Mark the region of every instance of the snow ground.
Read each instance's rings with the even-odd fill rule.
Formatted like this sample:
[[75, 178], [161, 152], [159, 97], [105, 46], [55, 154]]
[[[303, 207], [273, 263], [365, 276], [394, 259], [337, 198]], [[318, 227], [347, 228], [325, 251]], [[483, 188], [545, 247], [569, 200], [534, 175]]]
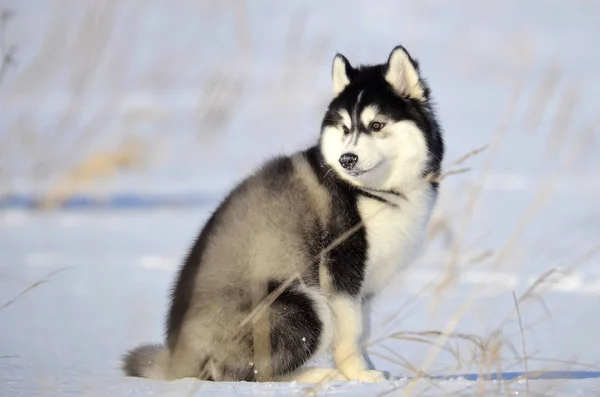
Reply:
[[[434, 238], [417, 263], [393, 283], [373, 305], [371, 358], [375, 366], [399, 378], [413, 375], [390, 356], [395, 353], [419, 369], [432, 346], [416, 342], [385, 337], [395, 332], [443, 330], [465, 302], [470, 303], [454, 331], [487, 338], [500, 328], [503, 341], [501, 368], [506, 374], [524, 371], [521, 337], [511, 291], [519, 298], [540, 275], [555, 267], [570, 268], [540, 292], [520, 305], [530, 371], [552, 371], [556, 378], [530, 381], [530, 395], [600, 395], [600, 348], [598, 344], [600, 284], [598, 257], [591, 254], [598, 242], [600, 184], [597, 130], [584, 131], [597, 121], [600, 61], [591, 39], [600, 34], [598, 1], [438, 1], [379, 2], [253, 1], [241, 13], [211, 1], [152, 1], [95, 9], [96, 30], [102, 33], [104, 17], [113, 22], [104, 53], [93, 50], [103, 45], [76, 33], [94, 21], [83, 19], [89, 3], [71, 1], [6, 0], [17, 11], [7, 38], [18, 45], [19, 62], [0, 86], [1, 192], [28, 200], [45, 190], [55, 175], [92, 149], [115, 146], [124, 135], [132, 134], [146, 141], [149, 161], [143, 168], [125, 171], [83, 190], [82, 196], [103, 199], [125, 195], [133, 205], [151, 194], [166, 195], [179, 202], [192, 197], [197, 205], [167, 208], [89, 209], [43, 213], [12, 208], [10, 200], [0, 201], [0, 306], [52, 272], [65, 268], [0, 311], [0, 396], [65, 395], [303, 395], [303, 385], [275, 384], [207, 384], [187, 379], [172, 383], [123, 378], [118, 369], [120, 354], [139, 343], [161, 341], [167, 293], [179, 262], [219, 195], [268, 155], [298, 149], [314, 139], [324, 103], [330, 94], [329, 69], [333, 52], [342, 51], [354, 63], [384, 58], [393, 46], [402, 42], [418, 57], [435, 93], [448, 144], [448, 163], [473, 149], [494, 141], [515, 91], [519, 92], [506, 134], [497, 145], [466, 163], [472, 172], [451, 177], [443, 184], [436, 225], [449, 225], [450, 232]], [[428, 372], [433, 375], [470, 375], [450, 380], [418, 381], [416, 395], [480, 395], [479, 384], [472, 379], [481, 370], [468, 359], [473, 345], [451, 341], [461, 352], [461, 362], [443, 350]], [[355, 395], [402, 394], [408, 381], [400, 380], [377, 385], [333, 384], [322, 394]], [[459, 270], [439, 296], [426, 283], [446, 276], [452, 247], [461, 242]], [[30, 171], [40, 159], [59, 164], [49, 178], [35, 179]], [[241, 37], [250, 37], [252, 48], [247, 59], [234, 30], [234, 18], [241, 18]], [[222, 119], [205, 118], [200, 111], [209, 103], [225, 113]], [[502, 394], [523, 394], [528, 388], [524, 382], [502, 386]], [[19, 148], [17, 134], [29, 130], [34, 149]], [[470, 190], [485, 175], [477, 205], [469, 204]], [[556, 89], [537, 93], [551, 79], [548, 69], [558, 70]], [[88, 84], [79, 92], [71, 78], [79, 73]], [[224, 96], [202, 97], [214, 82]], [[70, 144], [82, 133], [90, 134], [74, 152]], [[495, 147], [501, 148], [487, 173], [484, 166]], [[500, 383], [487, 381], [487, 395], [495, 395]], [[472, 209], [469, 225], [461, 232], [461, 218]], [[65, 44], [49, 49], [46, 36]], [[484, 261], [468, 264], [490, 251], [496, 254]], [[97, 61], [94, 71], [85, 75], [88, 60]], [[65, 121], [62, 117], [68, 110], [79, 116]], [[473, 288], [481, 288], [472, 300], [468, 297]]]
[[[0, 359], [0, 396], [55, 395], [181, 395], [199, 387], [198, 395], [256, 394], [279, 395], [299, 394], [305, 385], [236, 385], [207, 384], [185, 380], [172, 383], [123, 378], [118, 369], [118, 358], [126, 350], [139, 343], [160, 341], [167, 295], [177, 264], [210, 208], [130, 211], [112, 211], [39, 214], [18, 211], [4, 212], [0, 218], [0, 249], [3, 261], [0, 276], [0, 302], [8, 301], [30, 285], [59, 269], [65, 269], [0, 311], [3, 325], [0, 329], [1, 355], [9, 357]], [[572, 393], [579, 391], [585, 395], [597, 395], [600, 386], [599, 351], [595, 342], [598, 326], [597, 305], [600, 290], [584, 290], [598, 284], [598, 274], [590, 276], [597, 266], [588, 264], [575, 273], [582, 281], [577, 289], [567, 283], [558, 284], [543, 295], [553, 316], [525, 332], [530, 356], [529, 367], [532, 371], [579, 371], [559, 374], [559, 378], [570, 377], [591, 378], [566, 381], [562, 379], [532, 381], [531, 390]], [[445, 293], [439, 307], [431, 314], [426, 313], [432, 292], [422, 295], [407, 309], [399, 309], [416, 296], [419, 278], [436, 271], [436, 263], [427, 263], [425, 256], [406, 281], [401, 277], [374, 305], [371, 342], [394, 331], [413, 331], [443, 328], [454, 310], [464, 301], [464, 293], [473, 282], [474, 272], [466, 270], [458, 282], [458, 286]], [[456, 331], [486, 336], [506, 315], [513, 320], [503, 327], [503, 332], [520, 352], [520, 335], [511, 315], [512, 302], [509, 287], [520, 293], [526, 288], [527, 275], [536, 276], [535, 269], [519, 265], [512, 273], [520, 284], [513, 286], [496, 285], [487, 296], [479, 297], [462, 319]], [[411, 376], [409, 371], [375, 354], [387, 354], [382, 345], [400, 354], [414, 366], [418, 366], [428, 351], [428, 346], [394, 340], [387, 340], [370, 349], [373, 363], [395, 377]], [[418, 388], [427, 396], [459, 391], [472, 396], [477, 388], [472, 375], [468, 378], [433, 382], [419, 381]], [[328, 393], [336, 395], [373, 395], [397, 387], [400, 391], [406, 380], [378, 385], [334, 384], [327, 387]], [[430, 373], [436, 375], [477, 374], [477, 368], [461, 366], [448, 354], [441, 354]], [[535, 322], [541, 313], [534, 302], [521, 307], [523, 320], [526, 325]], [[506, 371], [522, 371], [523, 362], [507, 352], [501, 368]], [[388, 316], [400, 311], [402, 319], [389, 322]], [[525, 384], [512, 385], [512, 390], [524, 392]], [[466, 345], [461, 347], [466, 362], [469, 349]], [[580, 365], [550, 360], [577, 361]], [[499, 386], [488, 381], [491, 390]], [[551, 256], [560, 257], [560, 251]]]

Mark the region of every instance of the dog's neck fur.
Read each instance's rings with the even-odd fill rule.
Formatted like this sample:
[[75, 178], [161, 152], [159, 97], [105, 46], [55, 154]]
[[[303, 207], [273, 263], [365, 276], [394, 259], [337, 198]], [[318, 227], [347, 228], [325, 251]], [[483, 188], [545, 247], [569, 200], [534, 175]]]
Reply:
[[423, 172], [415, 167], [415, 169], [407, 171], [401, 167], [397, 167], [392, 174], [382, 186], [381, 190], [404, 192], [404, 194], [422, 185], [427, 182], [422, 176]]

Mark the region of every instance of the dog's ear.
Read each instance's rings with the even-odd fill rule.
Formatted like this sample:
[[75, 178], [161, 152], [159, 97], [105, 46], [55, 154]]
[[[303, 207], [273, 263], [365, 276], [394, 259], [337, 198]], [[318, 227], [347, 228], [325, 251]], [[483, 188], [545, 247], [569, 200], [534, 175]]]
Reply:
[[343, 91], [346, 86], [350, 84], [352, 72], [353, 68], [348, 61], [343, 55], [338, 53], [334, 58], [332, 68], [333, 88], [335, 96], [339, 95]]
[[426, 100], [426, 93], [419, 77], [418, 63], [414, 61], [404, 47], [397, 45], [392, 51], [389, 57], [386, 68], [385, 77], [386, 81], [393, 87], [396, 92], [400, 95], [419, 100]]

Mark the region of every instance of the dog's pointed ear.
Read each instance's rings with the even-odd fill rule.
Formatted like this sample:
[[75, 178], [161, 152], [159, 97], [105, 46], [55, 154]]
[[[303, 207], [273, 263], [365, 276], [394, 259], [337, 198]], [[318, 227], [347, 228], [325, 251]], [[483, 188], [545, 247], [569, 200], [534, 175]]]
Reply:
[[404, 47], [398, 46], [392, 50], [388, 60], [385, 76], [386, 81], [393, 87], [396, 92], [400, 95], [419, 100], [426, 100], [426, 95], [425, 90], [420, 80], [417, 61], [413, 60]]
[[344, 88], [350, 84], [351, 80], [352, 67], [348, 61], [343, 55], [338, 53], [334, 58], [332, 68], [333, 88], [335, 96], [339, 95], [344, 89]]

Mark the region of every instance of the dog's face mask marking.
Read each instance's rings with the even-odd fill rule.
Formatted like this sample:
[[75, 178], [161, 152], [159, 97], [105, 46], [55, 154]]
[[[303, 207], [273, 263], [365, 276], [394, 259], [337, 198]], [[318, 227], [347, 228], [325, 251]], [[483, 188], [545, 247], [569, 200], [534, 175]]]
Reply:
[[432, 154], [429, 149], [437, 131], [437, 124], [429, 125], [425, 112], [428, 108], [428, 91], [421, 82], [416, 64], [401, 46], [391, 52], [387, 64], [354, 69], [342, 55], [336, 55], [333, 62], [333, 85], [335, 97], [331, 103], [324, 119], [321, 140], [321, 150], [327, 163], [343, 178], [358, 186], [381, 189], [399, 187], [411, 179], [418, 178], [427, 169]]

